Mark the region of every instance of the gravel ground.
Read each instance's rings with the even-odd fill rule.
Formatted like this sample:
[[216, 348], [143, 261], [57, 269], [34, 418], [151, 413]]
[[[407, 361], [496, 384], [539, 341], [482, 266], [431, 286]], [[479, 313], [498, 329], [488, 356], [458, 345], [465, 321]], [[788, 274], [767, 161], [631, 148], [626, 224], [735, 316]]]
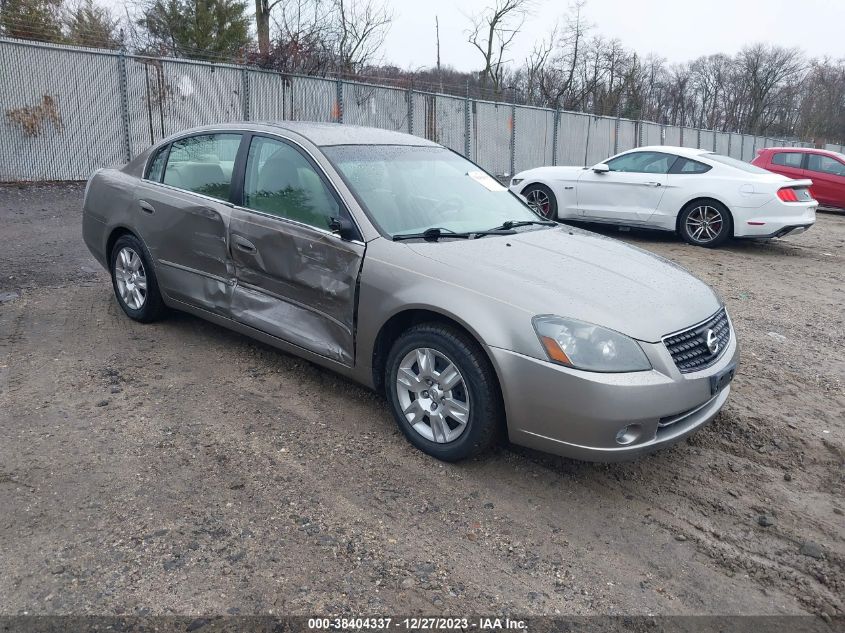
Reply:
[[738, 331], [744, 357], [731, 399], [716, 421], [687, 442], [631, 464], [590, 465], [503, 445], [480, 460], [449, 466], [415, 451], [397, 431], [382, 398], [322, 369], [182, 313], [148, 327], [122, 316], [107, 280], [80, 240], [81, 185], [0, 187], [0, 614], [314, 614], [433, 613], [559, 614], [842, 614], [845, 607], [845, 470], [845, 326], [845, 216], [824, 213], [813, 230], [796, 238], [765, 243], [738, 242], [716, 252], [684, 245], [675, 238], [654, 233], [603, 231], [669, 257], [713, 285], [726, 300]]

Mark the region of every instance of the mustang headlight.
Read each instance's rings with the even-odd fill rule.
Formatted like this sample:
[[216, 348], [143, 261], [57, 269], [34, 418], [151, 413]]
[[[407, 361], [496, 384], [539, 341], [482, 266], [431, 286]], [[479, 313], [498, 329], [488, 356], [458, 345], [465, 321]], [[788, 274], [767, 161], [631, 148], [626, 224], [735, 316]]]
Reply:
[[511, 185], [514, 186], [516, 186], [523, 182], [524, 178], [513, 178], [511, 181]]
[[549, 315], [541, 315], [533, 318], [533, 324], [542, 345], [551, 361], [574, 368], [590, 371], [603, 372], [621, 372], [642, 371], [651, 369], [651, 364], [639, 344], [631, 338], [612, 330], [578, 320]]

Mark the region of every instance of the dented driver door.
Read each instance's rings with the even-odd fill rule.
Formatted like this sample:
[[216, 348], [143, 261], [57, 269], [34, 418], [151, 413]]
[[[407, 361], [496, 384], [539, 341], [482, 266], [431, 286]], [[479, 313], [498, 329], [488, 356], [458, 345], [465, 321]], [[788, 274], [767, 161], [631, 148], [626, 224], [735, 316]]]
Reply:
[[230, 223], [230, 247], [238, 279], [232, 296], [231, 313], [236, 320], [310, 351], [350, 366], [354, 363], [354, 318], [358, 276], [366, 246], [311, 228], [237, 208], [232, 211]]
[[242, 204], [231, 211], [228, 240], [236, 277], [231, 306], [232, 315], [236, 320], [312, 352], [349, 366], [354, 365], [354, 324], [358, 277], [366, 248], [362, 242], [341, 238], [329, 229], [333, 218], [348, 217], [333, 190], [328, 187], [315, 165], [301, 150], [278, 139], [254, 136], [245, 159]]

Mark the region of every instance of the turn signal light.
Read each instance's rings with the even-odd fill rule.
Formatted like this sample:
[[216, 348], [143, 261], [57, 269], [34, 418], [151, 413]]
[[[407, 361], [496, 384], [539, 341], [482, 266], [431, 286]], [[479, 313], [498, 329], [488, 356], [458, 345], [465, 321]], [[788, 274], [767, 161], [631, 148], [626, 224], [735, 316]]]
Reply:
[[785, 202], [797, 202], [799, 201], [796, 193], [794, 189], [790, 188], [782, 188], [777, 191], [777, 194], [780, 199]]

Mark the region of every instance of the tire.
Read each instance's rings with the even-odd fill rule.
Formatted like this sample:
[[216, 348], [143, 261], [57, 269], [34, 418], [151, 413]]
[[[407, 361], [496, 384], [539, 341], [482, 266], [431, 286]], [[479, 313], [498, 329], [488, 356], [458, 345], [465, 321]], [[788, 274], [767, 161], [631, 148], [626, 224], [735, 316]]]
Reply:
[[159, 289], [149, 253], [143, 243], [132, 234], [124, 234], [115, 241], [110, 254], [110, 270], [114, 292], [118, 302], [125, 314], [134, 320], [145, 323], [156, 321], [164, 315], [165, 307]]
[[727, 207], [715, 200], [697, 200], [686, 205], [679, 215], [678, 230], [684, 240], [691, 245], [713, 248], [723, 245], [733, 234], [733, 223], [731, 215]]
[[528, 201], [528, 205], [539, 215], [543, 218], [549, 220], [558, 220], [558, 209], [556, 197], [550, 188], [538, 183], [534, 183], [523, 189], [522, 194]]
[[[503, 403], [494, 371], [486, 356], [477, 343], [457, 329], [438, 323], [425, 323], [410, 328], [395, 341], [388, 355], [385, 372], [385, 387], [390, 407], [399, 427], [410, 442], [423, 452], [442, 461], [453, 462], [479, 455], [490, 448], [496, 441], [504, 422]], [[457, 375], [449, 370], [450, 366], [457, 369]], [[398, 382], [401, 375], [403, 383]]]

